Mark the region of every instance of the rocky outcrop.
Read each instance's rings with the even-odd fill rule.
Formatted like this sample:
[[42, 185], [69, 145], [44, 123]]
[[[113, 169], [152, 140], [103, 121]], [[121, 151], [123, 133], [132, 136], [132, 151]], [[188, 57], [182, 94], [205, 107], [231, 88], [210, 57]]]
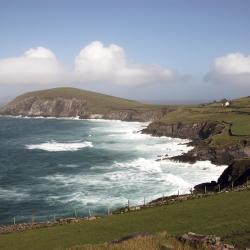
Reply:
[[0, 113], [4, 115], [24, 116], [39, 117], [37, 116], [50, 117], [74, 117], [78, 116], [80, 117], [84, 117], [88, 116], [87, 105], [86, 101], [84, 100], [74, 98], [72, 99], [66, 99], [59, 97], [53, 98], [40, 98], [35, 96], [31, 96], [23, 99], [17, 102], [12, 102], [1, 109]]
[[129, 121], [139, 121], [143, 122], [152, 121], [159, 119], [169, 111], [165, 108], [146, 109], [118, 109], [115, 107], [112, 109], [107, 110], [103, 110], [100, 114], [96, 114], [91, 111], [92, 110], [89, 104], [85, 99], [73, 98], [66, 98], [58, 97], [50, 98], [35, 96], [28, 96], [17, 101], [13, 101], [4, 107], [0, 109], [0, 115], [7, 115], [20, 116], [39, 117], [39, 116], [46, 117], [70, 117], [91, 118], [98, 118], [118, 120]]
[[237, 159], [239, 160], [234, 160], [224, 171], [219, 178], [217, 182], [214, 181], [209, 183], [202, 183], [198, 185], [197, 184], [194, 188], [196, 192], [204, 192], [206, 186], [206, 191], [210, 191], [212, 192], [219, 191], [223, 189], [228, 188], [230, 189], [235, 187], [240, 186], [247, 184], [248, 180], [250, 181], [250, 159]]
[[154, 122], [150, 124], [147, 128], [143, 130], [143, 133], [151, 134], [155, 136], [162, 136], [175, 137], [189, 139], [207, 139], [209, 136], [221, 133], [224, 129], [224, 125], [221, 123], [213, 122], [209, 122], [205, 121], [205, 122], [186, 124], [179, 122], [180, 123], [167, 124], [163, 122]]
[[221, 147], [217, 145], [210, 144], [211, 137], [218, 134], [222, 133], [226, 127], [225, 122], [207, 121], [202, 122], [186, 124], [180, 122], [172, 124], [167, 124], [163, 122], [155, 122], [151, 123], [148, 127], [143, 130], [143, 133], [151, 134], [155, 136], [163, 136], [183, 138], [192, 139], [191, 145], [195, 147], [190, 151], [182, 155], [170, 158], [177, 161], [194, 163], [199, 160], [208, 160], [215, 164], [220, 165], [227, 165], [231, 163], [234, 159], [238, 159], [246, 157], [250, 157], [250, 141], [244, 141]]
[[193, 149], [185, 154], [178, 156], [172, 158], [172, 159], [177, 161], [193, 163], [197, 161], [203, 161], [208, 160], [217, 165], [229, 165], [234, 159], [238, 159], [243, 158], [248, 156], [245, 151], [246, 147], [240, 144], [235, 143], [237, 144], [221, 147], [210, 145], [209, 143], [201, 141], [197, 141], [192, 143], [194, 147]]
[[231, 250], [236, 249], [233, 245], [225, 244], [221, 241], [221, 238], [214, 235], [204, 235], [198, 234], [191, 232], [190, 232], [183, 235], [179, 238], [180, 241], [184, 243], [187, 243], [197, 249], [201, 249], [206, 248], [213, 250]]
[[142, 122], [153, 121], [158, 120], [165, 115], [168, 111], [167, 109], [163, 109], [147, 110], [126, 109], [125, 109], [121, 110], [112, 110], [106, 113], [103, 117], [105, 119], [119, 120], [128, 121], [137, 121]]

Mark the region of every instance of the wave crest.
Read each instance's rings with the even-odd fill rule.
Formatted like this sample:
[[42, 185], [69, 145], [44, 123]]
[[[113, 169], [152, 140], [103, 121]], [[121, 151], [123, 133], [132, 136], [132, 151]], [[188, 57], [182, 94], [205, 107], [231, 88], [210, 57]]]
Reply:
[[83, 149], [81, 148], [89, 147], [93, 147], [93, 146], [92, 142], [87, 141], [77, 142], [64, 142], [62, 143], [54, 141], [49, 141], [49, 142], [38, 144], [32, 144], [26, 145], [26, 148], [32, 150], [40, 150], [52, 152], [69, 151], [77, 151]]

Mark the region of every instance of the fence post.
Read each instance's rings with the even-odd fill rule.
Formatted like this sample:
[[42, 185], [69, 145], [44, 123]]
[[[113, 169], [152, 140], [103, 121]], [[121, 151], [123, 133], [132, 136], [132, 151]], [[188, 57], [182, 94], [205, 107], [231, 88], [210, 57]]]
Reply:
[[179, 189], [178, 191], [178, 198], [179, 196]]
[[128, 198], [128, 209], [130, 209], [130, 202]]
[[77, 218], [77, 210], [76, 209], [74, 210], [75, 214], [75, 218]]
[[89, 208], [89, 217], [91, 217], [91, 210]]
[[13, 223], [15, 226], [15, 217], [13, 217]]
[[110, 211], [108, 206], [107, 211], [108, 217], [110, 215]]
[[205, 186], [204, 190], [205, 188], [204, 192], [206, 195], [207, 191], [206, 184]]
[[145, 195], [144, 198], [144, 207], [146, 203]]
[[234, 187], [234, 181], [232, 181], [231, 183], [232, 191]]
[[218, 185], [219, 189], [219, 193], [220, 191], [220, 184]]

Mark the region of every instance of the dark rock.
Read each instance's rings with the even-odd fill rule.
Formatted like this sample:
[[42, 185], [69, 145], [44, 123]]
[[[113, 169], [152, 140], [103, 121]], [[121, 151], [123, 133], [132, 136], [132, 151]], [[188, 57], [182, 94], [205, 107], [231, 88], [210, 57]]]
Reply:
[[223, 172], [219, 178], [217, 182], [212, 181], [211, 183], [202, 183], [194, 187], [195, 191], [200, 193], [205, 191], [205, 185], [208, 192], [210, 191], [213, 192], [218, 191], [225, 188], [230, 188], [240, 186], [245, 184], [248, 180], [249, 179], [250, 181], [250, 159], [240, 159], [232, 162]]
[[212, 146], [206, 142], [202, 141], [196, 142], [198, 141], [196, 141], [194, 149], [182, 155], [173, 157], [171, 159], [178, 161], [184, 162], [188, 162], [193, 163], [199, 160], [201, 161], [204, 160], [208, 160], [217, 165], [228, 165], [233, 162], [233, 160], [246, 157], [247, 156], [246, 152], [246, 148], [239, 144], [236, 144], [228, 146], [222, 147], [223, 148]]
[[232, 185], [232, 181], [234, 186], [238, 186], [244, 184], [248, 179], [249, 178], [250, 180], [250, 159], [239, 159], [241, 160], [236, 160], [231, 164], [230, 164], [228, 168], [226, 168], [218, 180], [218, 184], [220, 184], [222, 188], [231, 186]]
[[209, 247], [209, 249], [214, 250], [230, 250], [235, 249], [234, 246], [228, 245], [222, 243], [220, 237], [216, 237], [215, 235], [205, 235], [197, 234], [190, 232], [186, 234], [185, 234], [180, 237], [180, 241], [187, 243], [194, 247], [198, 249], [202, 247]]
[[199, 184], [194, 187], [195, 191], [201, 193], [209, 192], [213, 192], [218, 191], [218, 183], [214, 181], [210, 182], [204, 183]]
[[189, 124], [177, 123], [171, 124], [167, 124], [163, 122], [152, 122], [147, 128], [143, 130], [143, 133], [150, 134], [157, 136], [162, 136], [175, 137], [189, 139], [201, 139], [203, 140], [208, 138], [209, 136], [221, 133], [223, 131], [224, 127], [225, 126], [221, 123], [215, 122], [202, 122]]
[[137, 238], [144, 237], [153, 236], [153, 234], [152, 233], [144, 232], [135, 232], [137, 233], [130, 234], [119, 239], [115, 240], [114, 240], [110, 243], [114, 244], [118, 244], [123, 242], [129, 240]]

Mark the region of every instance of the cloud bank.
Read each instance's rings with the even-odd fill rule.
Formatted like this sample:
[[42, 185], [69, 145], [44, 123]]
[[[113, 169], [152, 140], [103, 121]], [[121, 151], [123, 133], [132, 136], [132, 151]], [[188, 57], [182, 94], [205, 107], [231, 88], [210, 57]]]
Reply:
[[250, 55], [246, 55], [246, 56], [241, 53], [232, 53], [224, 56], [218, 57], [215, 59], [212, 67], [209, 73], [207, 74], [206, 79], [211, 80], [217, 83], [236, 85], [240, 87], [246, 87], [250, 86]]
[[21, 56], [13, 58], [0, 59], [0, 84], [51, 84], [55, 83], [59, 84], [70, 83], [110, 83], [124, 85], [136, 85], [154, 83], [167, 83], [175, 81], [178, 76], [174, 72], [156, 65], [152, 65], [136, 64], [130, 63], [126, 56], [124, 49], [116, 44], [111, 44], [106, 47], [99, 41], [94, 41], [81, 50], [75, 59], [73, 70], [69, 71], [62, 65], [51, 50], [43, 47], [32, 48], [28, 50]]
[[44, 84], [60, 81], [63, 77], [65, 75], [65, 71], [63, 67], [56, 58], [54, 54], [48, 49], [41, 47], [36, 48], [27, 50], [22, 56], [13, 58], [0, 59], [0, 84], [15, 84], [46, 83]]

